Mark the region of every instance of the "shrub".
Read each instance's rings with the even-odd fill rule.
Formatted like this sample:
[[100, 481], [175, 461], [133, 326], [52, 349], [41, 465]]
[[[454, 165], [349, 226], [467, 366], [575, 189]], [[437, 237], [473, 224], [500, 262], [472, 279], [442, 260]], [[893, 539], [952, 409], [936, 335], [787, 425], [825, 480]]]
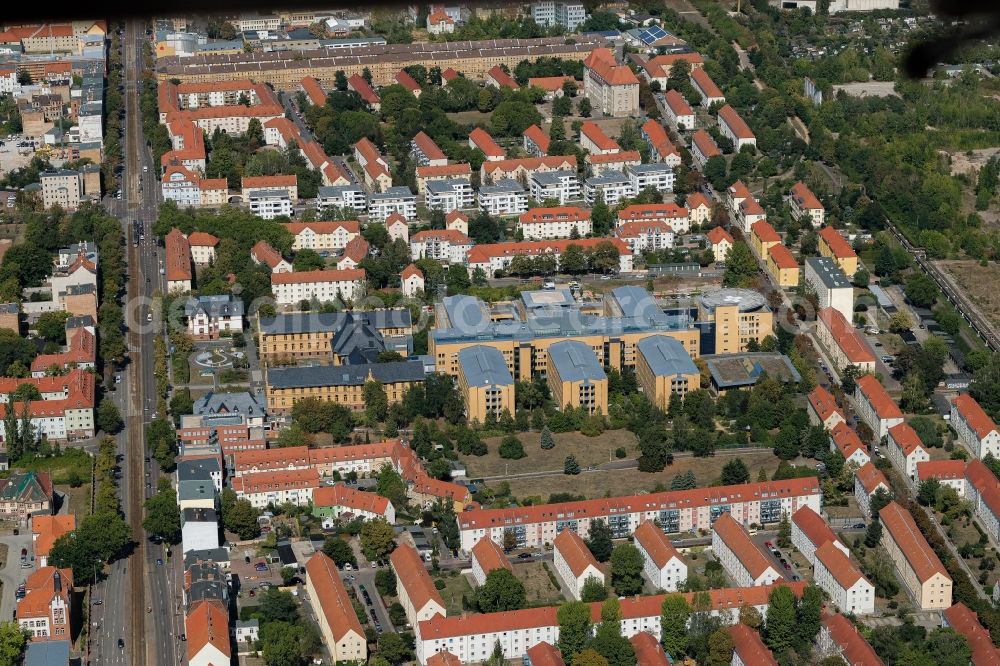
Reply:
[[441, 590], [445, 589], [446, 585], [444, 581], [440, 579], [436, 579], [434, 582], [435, 587], [437, 590]]
[[516, 435], [508, 435], [503, 438], [499, 448], [499, 454], [501, 458], [508, 459], [520, 459], [526, 456], [523, 445]]
[[624, 447], [620, 447], [615, 450], [615, 457], [619, 459], [622, 459], [626, 457], [627, 453], [625, 448]]

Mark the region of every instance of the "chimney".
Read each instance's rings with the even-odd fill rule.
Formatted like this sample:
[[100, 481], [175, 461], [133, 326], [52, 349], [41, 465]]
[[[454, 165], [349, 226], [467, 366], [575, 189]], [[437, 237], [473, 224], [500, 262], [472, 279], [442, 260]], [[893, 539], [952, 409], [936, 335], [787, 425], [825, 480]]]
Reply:
[[56, 569], [53, 576], [54, 592], [60, 595], [62, 590], [61, 579], [61, 575], [58, 569]]

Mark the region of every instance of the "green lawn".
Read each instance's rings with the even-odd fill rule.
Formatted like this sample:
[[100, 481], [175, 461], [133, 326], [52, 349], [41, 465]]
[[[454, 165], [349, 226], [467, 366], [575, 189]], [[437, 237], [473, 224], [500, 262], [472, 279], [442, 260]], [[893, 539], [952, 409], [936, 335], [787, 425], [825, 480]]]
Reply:
[[75, 471], [80, 481], [87, 482], [91, 479], [92, 459], [90, 455], [81, 449], [65, 449], [60, 454], [47, 457], [33, 456], [23, 456], [11, 464], [11, 469], [39, 472], [47, 472], [51, 474], [53, 483], [58, 484], [70, 484], [70, 474]]
[[459, 615], [463, 612], [462, 601], [463, 595], [471, 598], [473, 591], [471, 586], [466, 577], [460, 574], [452, 575], [434, 576], [434, 580], [442, 580], [445, 584], [445, 588], [438, 591], [445, 603], [448, 615]]

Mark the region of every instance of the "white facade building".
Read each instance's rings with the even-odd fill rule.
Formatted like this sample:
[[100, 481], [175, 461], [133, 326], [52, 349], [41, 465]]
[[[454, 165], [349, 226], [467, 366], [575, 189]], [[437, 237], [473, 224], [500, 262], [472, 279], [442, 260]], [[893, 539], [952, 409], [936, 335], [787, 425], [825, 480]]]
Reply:
[[1000, 458], [1000, 432], [994, 422], [970, 394], [961, 394], [953, 400], [951, 408], [950, 426], [955, 430], [959, 440], [978, 458], [983, 458], [988, 454]]
[[429, 209], [443, 210], [446, 214], [454, 210], [472, 207], [474, 200], [474, 193], [470, 182], [465, 179], [446, 179], [448, 180], [428, 181], [425, 186], [425, 203]]
[[404, 186], [389, 187], [385, 192], [369, 195], [368, 207], [370, 219], [382, 221], [393, 213], [398, 213], [408, 220], [416, 219], [416, 196], [412, 194], [408, 188]]
[[557, 170], [545, 172], [536, 172], [531, 175], [529, 182], [531, 197], [537, 201], [542, 202], [552, 199], [556, 200], [559, 205], [564, 205], [568, 202], [580, 198], [580, 185], [575, 172], [569, 171]]
[[728, 513], [723, 513], [715, 522], [713, 526], [712, 547], [713, 553], [733, 580], [741, 587], [751, 587], [772, 584], [782, 578], [779, 572], [752, 541], [745, 527], [732, 518]]
[[644, 567], [643, 571], [654, 587], [669, 592], [674, 592], [686, 581], [688, 573], [688, 567], [662, 530], [650, 521], [642, 523], [635, 533], [635, 545], [643, 556], [644, 560]]
[[598, 176], [592, 176], [585, 181], [584, 188], [584, 199], [589, 206], [593, 206], [600, 196], [605, 204], [613, 207], [623, 200], [633, 197], [636, 193], [633, 188], [631, 180], [621, 172], [611, 171]]
[[637, 194], [648, 188], [652, 188], [660, 192], [673, 192], [675, 177], [673, 170], [669, 165], [662, 164], [644, 164], [627, 166], [625, 172], [631, 182], [632, 190]]
[[325, 270], [272, 274], [272, 291], [278, 304], [283, 305], [290, 305], [315, 298], [322, 302], [330, 302], [338, 299], [355, 300], [364, 294], [365, 271], [361, 269], [342, 270]]
[[527, 210], [527, 194], [518, 182], [512, 179], [504, 179], [491, 186], [482, 186], [478, 193], [479, 208], [493, 216], [506, 216], [519, 215]]
[[849, 559], [849, 555], [844, 553], [834, 542], [828, 542], [816, 549], [814, 575], [815, 583], [829, 595], [833, 604], [842, 612], [860, 615], [875, 613], [875, 591], [873, 585]]
[[291, 217], [293, 212], [293, 204], [286, 189], [263, 189], [254, 191], [248, 195], [248, 204], [251, 212], [263, 219], [271, 220], [281, 216]]

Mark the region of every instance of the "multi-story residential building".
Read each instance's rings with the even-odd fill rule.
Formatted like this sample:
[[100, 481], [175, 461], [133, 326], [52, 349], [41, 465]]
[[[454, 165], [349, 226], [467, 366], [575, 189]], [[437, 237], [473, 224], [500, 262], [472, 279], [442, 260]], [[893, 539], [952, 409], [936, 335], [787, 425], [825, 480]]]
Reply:
[[719, 128], [721, 135], [730, 140], [733, 144], [735, 152], [739, 152], [745, 146], [749, 146], [756, 147], [756, 140], [755, 136], [745, 122], [730, 105], [727, 104], [720, 108], [718, 114]]
[[826, 226], [819, 231], [819, 251], [822, 256], [832, 258], [848, 277], [853, 278], [858, 266], [857, 254], [850, 245], [837, 230], [832, 227]]
[[59, 537], [72, 532], [76, 529], [76, 520], [74, 514], [51, 515], [40, 514], [31, 516], [32, 550], [39, 568], [47, 567], [49, 554], [54, 543]]
[[461, 178], [451, 178], [444, 180], [428, 181], [425, 186], [425, 203], [430, 210], [441, 210], [446, 213], [459, 209], [472, 207], [475, 199], [475, 194], [469, 181]]
[[343, 250], [349, 242], [360, 236], [360, 227], [358, 221], [316, 221], [314, 222], [288, 223], [285, 227], [294, 237], [292, 249], [296, 251], [303, 249], [309, 249], [317, 251], [336, 251]]
[[[773, 279], [779, 287], [787, 289], [799, 286], [799, 266], [797, 261], [785, 245], [778, 243], [770, 247], [767, 252], [766, 263], [767, 269]], [[749, 198], [743, 205], [753, 201]]]
[[814, 577], [815, 583], [829, 595], [834, 606], [841, 611], [859, 615], [871, 614], [875, 612], [875, 586], [866, 578], [843, 550], [837, 547], [839, 542], [828, 541], [815, 550]]
[[648, 119], [641, 129], [642, 135], [650, 148], [650, 158], [653, 162], [665, 164], [674, 169], [678, 168], [682, 162], [680, 153], [670, 140], [663, 126], [657, 120]]
[[585, 181], [583, 189], [584, 199], [588, 206], [594, 206], [599, 199], [609, 206], [615, 206], [619, 203], [636, 195], [629, 178], [619, 171], [609, 171], [598, 175], [592, 176]]
[[816, 337], [829, 354], [831, 361], [838, 371], [850, 366], [855, 366], [862, 372], [871, 372], [875, 370], [876, 359], [874, 353], [863, 338], [840, 310], [829, 306], [817, 312]]
[[267, 366], [290, 365], [304, 359], [321, 362], [334, 362], [331, 353], [334, 338], [345, 330], [347, 326], [362, 323], [378, 332], [388, 348], [407, 356], [412, 343], [409, 339], [412, 334], [412, 320], [409, 310], [401, 308], [355, 312], [278, 314], [272, 317], [260, 317], [256, 319], [255, 332], [258, 338], [258, 352], [261, 364]]
[[645, 521], [635, 531], [635, 545], [643, 556], [644, 560], [644, 567], [643, 571], [654, 588], [668, 592], [674, 592], [687, 581], [688, 567], [662, 530], [651, 521]]
[[297, 470], [276, 472], [262, 472], [254, 474], [245, 474], [232, 479], [232, 486], [238, 499], [247, 499], [255, 508], [265, 508], [269, 505], [279, 506], [286, 503], [290, 503], [296, 506], [304, 506], [312, 502], [313, 494], [319, 486], [319, 475], [316, 469]]
[[751, 540], [746, 528], [729, 515], [724, 513], [713, 523], [712, 548], [714, 555], [737, 584], [742, 587], [751, 587], [761, 585], [770, 585], [782, 578], [780, 574], [756, 544]]
[[407, 220], [401, 215], [394, 213], [388, 216], [384, 222], [391, 241], [400, 240], [405, 244], [409, 244], [409, 226]]
[[891, 495], [891, 488], [886, 477], [873, 463], [869, 462], [861, 467], [855, 474], [855, 497], [859, 508], [867, 519], [872, 518], [870, 505], [872, 496], [880, 489], [885, 491]]
[[664, 95], [666, 118], [678, 132], [695, 129], [695, 117], [694, 112], [682, 95], [675, 88], [667, 91]]
[[678, 234], [686, 234], [689, 230], [691, 222], [688, 209], [672, 203], [664, 204], [636, 204], [630, 205], [618, 211], [616, 224], [620, 226], [629, 222], [647, 222], [662, 221], [668, 223], [673, 231]]
[[892, 399], [875, 376], [871, 375], [862, 375], [856, 382], [855, 398], [859, 417], [868, 424], [877, 439], [887, 436], [890, 428], [903, 422], [903, 415], [898, 406]]
[[452, 163], [440, 166], [426, 166], [416, 167], [415, 172], [418, 194], [426, 194], [428, 185], [432, 182], [439, 181], [447, 181], [462, 180], [469, 181], [471, 178], [471, 166], [467, 163]]
[[522, 186], [517, 181], [510, 179], [503, 179], [493, 185], [480, 187], [478, 194], [479, 208], [493, 216], [507, 216], [518, 215], [527, 211], [527, 194]]
[[204, 266], [210, 264], [215, 258], [215, 249], [219, 242], [218, 238], [205, 232], [197, 231], [191, 233], [188, 238], [193, 263], [198, 266]]
[[367, 198], [363, 188], [357, 185], [338, 185], [336, 186], [323, 186], [318, 189], [316, 203], [317, 209], [321, 211], [328, 207], [335, 207], [345, 210], [352, 209], [360, 213], [367, 211]]
[[736, 486], [706, 488], [554, 504], [500, 509], [471, 509], [459, 515], [462, 549], [468, 551], [483, 535], [501, 541], [505, 530], [514, 531], [519, 548], [532, 548], [552, 543], [559, 531], [570, 528], [586, 539], [592, 522], [597, 519], [607, 522], [615, 538], [627, 538], [643, 521], [658, 519], [662, 530], [668, 534], [709, 529], [719, 516], [726, 513], [743, 524], [777, 524], [784, 513], [790, 515], [803, 506], [810, 506], [815, 512], [820, 510], [820, 490], [818, 480], [813, 478], [753, 483]]
[[844, 273], [833, 260], [827, 257], [806, 257], [805, 262], [805, 271], [804, 275], [806, 283], [812, 287], [817, 294], [819, 308], [832, 308], [840, 312], [844, 319], [849, 321], [853, 316], [854, 301], [853, 287]]
[[673, 248], [675, 241], [675, 233], [668, 223], [661, 221], [653, 221], [649, 222], [628, 222], [615, 227], [614, 236], [624, 242], [634, 254]]
[[306, 579], [306, 590], [311, 608], [318, 622], [324, 643], [330, 651], [334, 662], [364, 661], [367, 657], [367, 643], [364, 632], [342, 581], [337, 566], [325, 553], [319, 552], [311, 556], [305, 565]]
[[916, 525], [908, 511], [893, 500], [878, 513], [883, 527], [881, 543], [893, 561], [901, 581], [919, 610], [947, 609], [952, 604], [952, 580], [947, 571]]
[[417, 165], [422, 166], [442, 166], [448, 164], [447, 156], [425, 132], [421, 131], [415, 135], [411, 141], [411, 152]]
[[249, 208], [252, 213], [264, 219], [270, 220], [279, 217], [291, 217], [293, 213], [293, 201], [288, 197], [287, 190], [280, 188], [272, 189], [256, 189], [249, 194], [246, 200]]
[[468, 236], [461, 232], [453, 230], [446, 229], [444, 230], [427, 230], [416, 233], [410, 239], [410, 251], [413, 259], [429, 258], [446, 264], [465, 264], [474, 244]]
[[859, 467], [863, 466], [871, 460], [867, 448], [853, 429], [844, 422], [840, 422], [830, 430], [831, 450], [839, 451], [844, 458], [846, 463], [852, 463]]
[[576, 155], [568, 156], [546, 156], [521, 158], [492, 161], [485, 161], [481, 167], [480, 174], [482, 183], [487, 184], [495, 183], [505, 179], [512, 179], [526, 184], [534, 174], [539, 173], [558, 171], [565, 171], [576, 173], [577, 167]]
[[447, 617], [447, 611], [444, 602], [429, 576], [419, 555], [413, 546], [404, 543], [397, 546], [390, 556], [390, 565], [396, 577], [396, 586], [400, 602], [405, 611], [408, 622], [415, 627], [420, 623], [436, 616]]
[[514, 392], [514, 382], [502, 354], [496, 348], [480, 345], [463, 348], [458, 354], [459, 368], [457, 383], [465, 401], [466, 417], [469, 421], [484, 422], [489, 414], [498, 417], [505, 411], [512, 415], [515, 411]]
[[912, 482], [916, 480], [917, 464], [930, 460], [929, 453], [922, 443], [915, 430], [908, 423], [900, 423], [888, 429], [887, 440], [887, 455], [897, 469], [903, 472], [906, 478]]
[[965, 495], [971, 504], [975, 515], [980, 521], [986, 531], [995, 539], [1000, 538], [1000, 485], [995, 477], [986, 465], [979, 460], [972, 460], [966, 467]]
[[674, 187], [675, 175], [672, 167], [665, 164], [635, 164], [625, 166], [625, 173], [629, 179], [634, 192], [638, 194], [649, 188], [654, 189], [659, 192], [672, 192]]
[[515, 229], [520, 231], [526, 240], [535, 240], [557, 238], [569, 238], [573, 236], [582, 237], [590, 234], [592, 230], [589, 210], [576, 206], [563, 206], [559, 207], [533, 208], [520, 215]]
[[845, 555], [850, 556], [850, 550], [837, 537], [821, 515], [808, 507], [802, 507], [791, 516], [791, 538], [793, 546], [798, 549], [811, 565], [816, 566], [816, 552], [819, 547], [829, 542]]
[[561, 26], [568, 32], [573, 32], [581, 24], [586, 21], [586, 11], [583, 3], [569, 2], [555, 2], [551, 0], [543, 0], [531, 3], [531, 17], [538, 25], [544, 27]]
[[287, 261], [282, 255], [265, 240], [260, 240], [251, 248], [250, 257], [255, 263], [266, 265], [272, 273], [290, 273], [294, 270], [291, 262]]
[[513, 573], [513, 569], [502, 548], [493, 540], [484, 537], [472, 548], [470, 555], [473, 578], [478, 586], [482, 586], [490, 572], [499, 569], [506, 569]]
[[710, 158], [723, 155], [711, 135], [705, 129], [699, 129], [692, 134], [691, 147], [692, 160], [697, 169], [704, 169], [705, 165]]
[[704, 61], [701, 55], [696, 52], [662, 54], [648, 58], [642, 65], [643, 74], [651, 83], [655, 81], [659, 82], [662, 89], [666, 89], [669, 77], [674, 66], [680, 62], [686, 62], [691, 70], [703, 67]]
[[88, 370], [92, 370], [96, 367], [97, 353], [97, 340], [95, 335], [86, 328], [81, 328], [73, 337], [67, 336], [69, 341], [66, 351], [50, 354], [40, 354], [32, 361], [30, 369], [32, 378], [40, 378], [53, 373], [53, 367], [60, 372], [68, 372], [72, 369], [77, 368]]
[[231, 294], [221, 294], [210, 296], [200, 296], [196, 299], [190, 297], [185, 304], [185, 312], [188, 334], [196, 339], [203, 340], [217, 339], [221, 333], [227, 332], [231, 333], [242, 332], [243, 326], [243, 301]]
[[426, 28], [428, 33], [434, 35], [449, 34], [454, 32], [455, 28], [455, 20], [443, 11], [438, 10], [430, 13], [427, 18], [426, 23]]
[[589, 414], [606, 414], [608, 405], [607, 399], [608, 381], [603, 368], [598, 362], [592, 348], [579, 341], [567, 340], [552, 344], [548, 350], [547, 380], [554, 400], [558, 408], [569, 407], [585, 410]]
[[[498, 641], [505, 658], [520, 660], [529, 654], [533, 660], [540, 654], [544, 655], [543, 643], [554, 645], [558, 642], [559, 626], [556, 606], [506, 612], [447, 617], [441, 615], [417, 625], [416, 657], [419, 662], [430, 664], [432, 656], [448, 651], [463, 663], [478, 663], [488, 659]], [[622, 618], [622, 635], [631, 638], [646, 632], [657, 639], [660, 635], [660, 619], [662, 603], [666, 595], [627, 597], [621, 601]], [[769, 595], [776, 586], [762, 586], [753, 588], [735, 588], [708, 590], [710, 616], [731, 618], [744, 605], [753, 607], [766, 616]], [[801, 596], [806, 583], [781, 583], [791, 589], [796, 596]], [[695, 593], [683, 593], [688, 605], [692, 604]], [[599, 611], [599, 603], [591, 606], [594, 613]]]
[[953, 488], [960, 497], [966, 497], [966, 461], [960, 459], [950, 460], [924, 461], [918, 462], [916, 466], [917, 472], [915, 481], [918, 485], [931, 478], [936, 479], [941, 485]]
[[184, 553], [194, 550], [205, 550], [218, 548], [221, 544], [219, 519], [217, 511], [213, 508], [194, 508], [188, 507], [181, 511], [182, 548]]
[[499, 65], [495, 65], [486, 72], [484, 79], [487, 86], [492, 86], [501, 89], [506, 87], [517, 91], [520, 87], [516, 80], [504, 68]]
[[348, 86], [348, 90], [352, 90], [357, 93], [369, 108], [376, 113], [380, 111], [380, 97], [374, 89], [362, 75], [355, 74], [348, 77], [347, 82]]
[[766, 646], [757, 632], [745, 625], [738, 623], [729, 627], [728, 631], [733, 644], [733, 655], [730, 666], [779, 666], [773, 654]]
[[580, 600], [584, 587], [588, 580], [593, 579], [603, 586], [605, 580], [603, 571], [584, 541], [572, 530], [563, 530], [556, 538], [553, 544], [553, 565], [557, 574], [562, 581], [567, 591], [573, 599]]
[[216, 664], [224, 664], [232, 661], [228, 611], [223, 602], [213, 599], [203, 599], [192, 604], [185, 619], [185, 627], [187, 642], [187, 662], [192, 666], [212, 666]]
[[682, 344], [675, 339], [660, 334], [641, 339], [637, 344], [636, 367], [635, 372], [640, 388], [648, 399], [660, 409], [666, 409], [672, 395], [676, 394], [683, 398], [687, 392], [700, 387], [700, 374], [696, 366]]
[[165, 252], [165, 269], [168, 293], [183, 292], [191, 292], [193, 271], [191, 265], [191, 259], [190, 246], [187, 239], [179, 229], [174, 228], [166, 236], [164, 240]]
[[707, 234], [706, 237], [712, 249], [714, 261], [718, 263], [725, 262], [728, 251], [732, 248], [734, 241], [731, 235], [720, 226], [712, 228]]
[[960, 441], [978, 458], [983, 458], [989, 454], [1000, 458], [1000, 432], [994, 422], [971, 395], [966, 393], [958, 395], [952, 402], [951, 408], [950, 425], [955, 431]]
[[821, 657], [836, 656], [842, 658], [847, 664], [870, 664], [874, 666], [884, 666], [884, 663], [872, 647], [849, 620], [841, 614], [829, 614], [822, 618], [822, 625], [817, 640], [817, 649]]
[[244, 201], [252, 201], [256, 193], [279, 191], [281, 198], [293, 202], [298, 201], [298, 190], [296, 174], [286, 175], [243, 177], [241, 181], [241, 194]]
[[177, 464], [176, 471], [176, 481], [178, 485], [187, 481], [210, 481], [218, 494], [222, 492], [222, 466], [218, 458], [196, 458], [182, 461]]
[[523, 133], [523, 148], [531, 157], [542, 157], [547, 155], [551, 141], [549, 136], [543, 132], [538, 125], [534, 124], [526, 129]]
[[390, 405], [400, 402], [406, 392], [415, 385], [423, 382], [425, 375], [422, 362], [416, 360], [381, 363], [353, 363], [349, 365], [327, 365], [303, 367], [270, 368], [265, 377], [265, 390], [269, 410], [275, 413], [286, 414], [290, 412], [296, 401], [307, 398], [316, 398], [322, 401], [340, 404], [352, 409], [363, 409], [365, 404], [363, 392], [366, 381], [375, 381], [383, 385]]
[[351, 269], [347, 270], [321, 270], [287, 273], [272, 273], [272, 291], [278, 304], [283, 305], [291, 305], [315, 299], [321, 302], [329, 302], [341, 300], [355, 300], [364, 295], [364, 284], [366, 277], [364, 269]]
[[410, 192], [409, 188], [405, 186], [388, 187], [382, 192], [370, 194], [368, 199], [369, 219], [379, 221], [384, 220], [394, 213], [398, 213], [408, 220], [416, 220], [416, 196]]
[[617, 142], [607, 136], [601, 128], [594, 121], [585, 121], [580, 129], [580, 134], [579, 143], [581, 147], [592, 155], [599, 155], [617, 153], [621, 151], [621, 149]]
[[537, 201], [544, 202], [551, 200], [555, 200], [559, 206], [564, 206], [570, 201], [580, 198], [580, 184], [575, 171], [559, 171], [535, 172], [529, 177], [528, 181], [531, 197]]
[[618, 64], [612, 51], [606, 48], [595, 48], [584, 62], [584, 94], [591, 100], [596, 112], [615, 117], [625, 117], [637, 114], [639, 106], [638, 98], [639, 82], [632, 70], [627, 66]]
[[360, 518], [364, 520], [383, 518], [391, 524], [395, 523], [396, 514], [395, 509], [389, 500], [373, 492], [366, 492], [348, 487], [342, 483], [337, 483], [331, 486], [324, 485], [314, 490], [312, 498], [313, 516], [323, 519], [324, 527], [331, 524], [343, 514], [348, 514], [352, 518]]
[[965, 637], [971, 651], [971, 663], [978, 665], [985, 664], [1000, 663], [1000, 652], [994, 644], [989, 631], [984, 628], [975, 612], [970, 609], [961, 601], [943, 611], [942, 626], [953, 630]]
[[15, 616], [20, 629], [29, 633], [32, 642], [39, 642], [59, 640], [71, 640], [71, 629], [73, 622], [73, 577], [72, 570], [68, 568], [63, 569], [45, 566], [30, 574], [24, 582], [26, 594], [16, 605]]
[[403, 269], [400, 275], [401, 281], [401, 290], [404, 295], [411, 298], [416, 298], [424, 289], [425, 285], [424, 274], [412, 263]]
[[824, 222], [825, 209], [818, 199], [804, 183], [799, 181], [790, 189], [789, 202], [793, 215], [800, 220], [808, 221], [813, 228], [820, 228]]
[[248, 79], [234, 79], [231, 73], [227, 80], [210, 83], [175, 83], [169, 79], [160, 80], [158, 87], [158, 110], [161, 124], [170, 124], [180, 120], [188, 120], [210, 135], [217, 129], [230, 134], [244, 134], [247, 130], [251, 119], [256, 118], [262, 125], [274, 119], [283, 117], [284, 111], [276, 93], [264, 83], [255, 83]]
[[470, 132], [468, 142], [470, 148], [479, 149], [484, 155], [486, 161], [498, 161], [506, 158], [506, 154], [504, 150], [498, 146], [492, 136], [480, 127], [476, 127]]
[[708, 75], [703, 68], [699, 67], [691, 69], [689, 77], [694, 90], [701, 96], [701, 106], [707, 109], [714, 104], [725, 104], [725, 97], [713, 80]]
[[[28, 383], [34, 386], [42, 393], [42, 399], [29, 401], [27, 405], [28, 414], [36, 437], [44, 437], [50, 441], [64, 442], [93, 437], [95, 433], [95, 418], [94, 414], [96, 389], [95, 374], [82, 368], [75, 368], [65, 375], [24, 378], [12, 378], [0, 377], [0, 395], [3, 402], [0, 406], [0, 439], [7, 440], [6, 427], [1, 418], [6, 414], [8, 398], [20, 385]], [[14, 407], [20, 420], [25, 407], [23, 402], [15, 401]]]
[[218, 206], [228, 202], [228, 183], [226, 179], [209, 179], [201, 178], [182, 164], [170, 164], [166, 169], [161, 179], [161, 194], [165, 200], [174, 201], [181, 207], [193, 206], [197, 207]]
[[75, 211], [79, 206], [82, 196], [82, 183], [81, 174], [77, 171], [66, 169], [51, 171], [46, 171], [39, 174], [39, 178], [42, 188], [43, 205], [46, 209], [59, 205], [64, 211]]

